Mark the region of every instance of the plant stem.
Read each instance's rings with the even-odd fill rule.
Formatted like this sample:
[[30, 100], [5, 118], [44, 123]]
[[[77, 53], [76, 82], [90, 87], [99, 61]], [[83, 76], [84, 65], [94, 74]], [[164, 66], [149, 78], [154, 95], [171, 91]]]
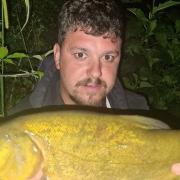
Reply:
[[149, 21], [153, 16], [153, 11], [155, 3], [156, 0], [153, 0], [150, 8], [149, 15]]
[[[20, 20], [19, 19], [18, 10], [17, 12], [17, 19], [20, 30], [21, 37], [22, 39], [25, 50], [26, 53], [28, 53], [28, 51], [25, 40], [21, 27]], [[32, 66], [30, 58], [28, 57], [29, 64], [31, 69], [32, 72], [33, 70], [33, 66]]]
[[23, 73], [10, 74], [6, 74], [0, 75], [0, 79], [2, 77], [8, 77], [12, 78], [23, 77], [35, 76], [36, 75], [35, 72], [30, 72], [32, 73], [28, 72], [25, 72]]
[[[5, 114], [5, 110], [4, 106], [5, 108], [4, 93], [4, 78], [2, 75], [0, 78], [0, 84], [1, 92], [0, 90], [1, 96], [1, 112], [0, 116], [3, 116], [4, 118]], [[1, 28], [2, 35], [1, 42], [1, 46], [4, 47], [4, 14], [3, 3], [2, 5], [2, 13], [1, 18], [2, 16], [2, 22], [1, 20], [2, 24], [2, 30]], [[4, 63], [2, 58], [1, 69], [1, 73], [3, 76], [4, 72]], [[4, 2], [0, 2], [2, 3]]]

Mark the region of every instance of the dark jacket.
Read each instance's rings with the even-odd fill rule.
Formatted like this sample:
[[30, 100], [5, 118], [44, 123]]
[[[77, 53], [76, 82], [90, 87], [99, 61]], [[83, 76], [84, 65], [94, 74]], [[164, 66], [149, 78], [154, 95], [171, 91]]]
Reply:
[[[24, 98], [21, 102], [14, 107], [9, 113], [10, 114], [23, 110], [32, 108], [41, 107], [52, 105], [60, 105], [64, 104], [62, 100], [60, 100], [59, 89], [60, 86], [59, 73], [55, 66], [53, 58], [53, 56], [48, 56], [43, 62], [40, 68], [40, 69], [44, 71], [44, 75], [40, 81], [37, 84], [34, 90], [29, 96]], [[127, 109], [141, 109], [145, 110], [149, 109], [146, 99], [141, 95], [135, 93], [128, 90], [125, 90], [119, 80], [118, 79], [114, 87], [110, 93], [107, 97], [109, 101], [112, 108]]]

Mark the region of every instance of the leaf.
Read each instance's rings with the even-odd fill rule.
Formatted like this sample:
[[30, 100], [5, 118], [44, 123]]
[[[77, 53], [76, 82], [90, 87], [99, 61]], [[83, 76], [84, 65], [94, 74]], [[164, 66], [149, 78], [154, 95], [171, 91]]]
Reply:
[[34, 75], [38, 78], [40, 78], [41, 79], [44, 75], [45, 74], [41, 71], [35, 71]]
[[161, 46], [165, 48], [167, 45], [168, 44], [167, 35], [166, 33], [162, 31], [163, 32], [156, 33], [155, 35], [156, 39]]
[[24, 0], [26, 8], [26, 20], [22, 28], [21, 29], [22, 32], [23, 30], [27, 24], [29, 19], [30, 9], [30, 5], [29, 0]]
[[139, 87], [142, 88], [155, 87], [153, 85], [146, 81], [141, 81]]
[[46, 57], [51, 54], [53, 53], [53, 49], [52, 49], [48, 51], [43, 55]]
[[158, 6], [153, 8], [152, 14], [158, 13], [157, 12], [170, 7], [173, 6], [180, 4], [180, 2], [172, 1], [171, 0], [163, 3], [160, 3]]
[[41, 61], [45, 59], [43, 58], [45, 58], [49, 55], [53, 53], [53, 50], [52, 49], [50, 50], [45, 53], [41, 55], [33, 55], [33, 58], [35, 58]]
[[12, 58], [16, 59], [27, 58], [29, 57], [27, 54], [23, 53], [14, 53], [10, 55], [6, 58], [11, 58], [14, 59]]
[[[9, 28], [9, 24], [8, 13], [6, 0], [2, 0], [3, 12], [4, 17], [5, 27], [7, 30]], [[3, 22], [2, 21], [2, 23], [3, 23]]]
[[2, 59], [8, 55], [8, 49], [5, 47], [0, 47], [0, 59]]
[[123, 83], [124, 83], [126, 88], [134, 90], [135, 88], [135, 83], [128, 78], [127, 77], [123, 77]]
[[138, 77], [137, 73], [133, 73], [132, 75], [136, 83], [138, 81]]
[[15, 64], [12, 59], [8, 59], [8, 58], [3, 61], [8, 64], [13, 64], [14, 65]]
[[152, 20], [154, 21], [150, 21], [150, 32], [153, 32], [154, 30], [157, 26], [157, 20]]
[[168, 53], [172, 60], [173, 62], [174, 58], [175, 55], [173, 51], [169, 49], [170, 50], [167, 50]]
[[170, 86], [176, 83], [172, 75], [164, 75], [163, 79], [162, 77], [162, 82], [163, 82]]
[[133, 14], [140, 20], [144, 23], [148, 21], [148, 20], [145, 16], [144, 12], [140, 9], [134, 8], [128, 8], [129, 11]]
[[152, 68], [152, 67], [155, 63], [159, 62], [159, 58], [155, 58], [152, 57], [148, 58], [148, 63], [150, 68]]
[[180, 20], [178, 20], [180, 19], [176, 20], [175, 24], [176, 32], [179, 33], [180, 31]]
[[180, 98], [180, 91], [175, 91], [175, 95]]
[[32, 57], [37, 59], [41, 61], [43, 60], [43, 56], [41, 55], [33, 55]]

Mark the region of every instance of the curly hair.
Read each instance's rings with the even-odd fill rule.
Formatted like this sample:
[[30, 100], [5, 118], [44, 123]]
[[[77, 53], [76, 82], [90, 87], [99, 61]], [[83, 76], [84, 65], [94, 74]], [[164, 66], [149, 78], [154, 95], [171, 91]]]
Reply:
[[105, 35], [107, 37], [111, 37], [113, 36], [123, 38], [124, 32], [125, 21], [124, 14], [124, 10], [122, 7], [121, 3], [115, 2], [115, 0], [66, 0], [61, 9], [58, 19], [58, 41], [60, 44], [63, 43], [66, 33], [70, 31], [75, 31], [79, 29], [85, 32], [85, 33], [97, 36]]

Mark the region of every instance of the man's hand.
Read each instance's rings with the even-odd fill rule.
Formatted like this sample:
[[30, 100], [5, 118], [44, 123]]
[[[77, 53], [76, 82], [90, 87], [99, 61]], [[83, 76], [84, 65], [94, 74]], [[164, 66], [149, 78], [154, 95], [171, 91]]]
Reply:
[[175, 163], [177, 164], [173, 164], [171, 168], [171, 171], [175, 174], [179, 176], [180, 176], [180, 163]]

